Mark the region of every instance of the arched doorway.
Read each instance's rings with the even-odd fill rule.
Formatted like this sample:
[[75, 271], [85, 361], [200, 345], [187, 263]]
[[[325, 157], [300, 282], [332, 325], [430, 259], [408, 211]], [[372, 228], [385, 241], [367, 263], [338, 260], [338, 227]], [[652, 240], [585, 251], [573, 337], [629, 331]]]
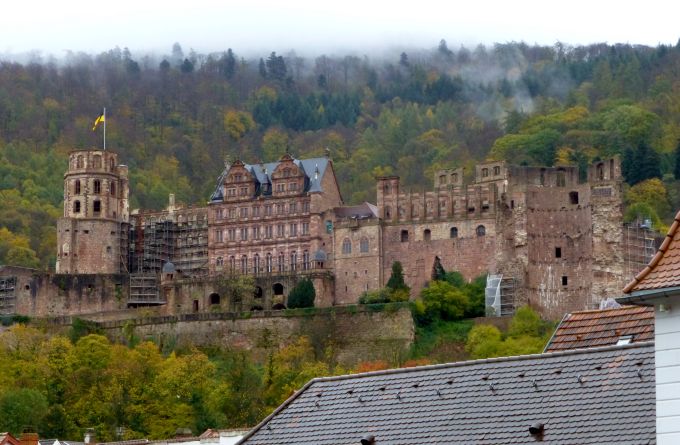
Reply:
[[209, 296], [209, 299], [210, 305], [220, 305], [220, 302], [221, 298], [219, 294], [215, 293], [211, 293]]
[[253, 294], [254, 298], [262, 298], [263, 296], [263, 289], [259, 286], [255, 286], [254, 292]]
[[279, 283], [275, 283], [272, 287], [273, 292], [275, 296], [279, 296], [284, 294], [284, 288], [283, 284]]

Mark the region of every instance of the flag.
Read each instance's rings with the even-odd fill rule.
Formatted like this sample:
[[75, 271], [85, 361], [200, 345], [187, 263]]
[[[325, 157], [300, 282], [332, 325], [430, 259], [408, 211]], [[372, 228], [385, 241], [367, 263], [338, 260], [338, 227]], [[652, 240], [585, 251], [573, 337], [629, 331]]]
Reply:
[[96, 131], [95, 130], [98, 124], [105, 121], [105, 117], [103, 113], [99, 115], [95, 121], [93, 127], [92, 126], [92, 131]]

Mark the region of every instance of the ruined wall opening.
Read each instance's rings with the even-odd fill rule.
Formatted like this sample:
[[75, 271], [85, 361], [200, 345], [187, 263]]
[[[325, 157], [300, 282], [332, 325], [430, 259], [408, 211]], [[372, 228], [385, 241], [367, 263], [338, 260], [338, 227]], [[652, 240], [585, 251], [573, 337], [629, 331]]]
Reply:
[[262, 298], [263, 296], [263, 289], [259, 286], [255, 286], [255, 288], [253, 294], [254, 298]]
[[555, 258], [561, 258], [562, 256], [562, 252], [561, 247], [555, 247]]
[[451, 227], [450, 230], [450, 238], [453, 239], [458, 237], [458, 228], [456, 227]]
[[409, 238], [409, 234], [408, 230], [403, 230], [402, 229], [400, 239], [401, 237], [401, 242], [408, 242]]
[[485, 226], [483, 225], [479, 225], [476, 229], [476, 234], [478, 237], [482, 237], [485, 236], [486, 232]]
[[272, 287], [273, 292], [275, 296], [280, 296], [284, 294], [284, 286], [280, 283], [275, 283]]
[[579, 204], [579, 197], [578, 192], [574, 191], [569, 192], [569, 196], [570, 204], [574, 205]]
[[220, 295], [216, 293], [212, 293], [209, 295], [209, 299], [210, 305], [220, 305], [221, 299]]
[[74, 190], [75, 194], [80, 194], [81, 192], [81, 182], [80, 180], [76, 180]]
[[431, 241], [431, 230], [429, 229], [425, 229], [423, 233], [423, 237], [424, 241], [428, 242]]

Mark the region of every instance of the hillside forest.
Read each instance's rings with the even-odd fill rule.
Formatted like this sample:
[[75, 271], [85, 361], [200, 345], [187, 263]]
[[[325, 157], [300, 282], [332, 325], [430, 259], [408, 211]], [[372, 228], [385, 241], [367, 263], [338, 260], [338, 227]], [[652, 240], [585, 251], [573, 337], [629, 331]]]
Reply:
[[346, 204], [375, 200], [374, 176], [398, 173], [407, 188], [430, 188], [434, 170], [445, 167], [468, 167], [488, 158], [530, 165], [586, 164], [599, 158], [620, 155], [627, 184], [627, 218], [650, 217], [661, 230], [680, 206], [680, 46], [593, 45], [575, 47], [560, 43], [547, 47], [515, 42], [470, 48], [449, 46], [443, 40], [431, 48], [388, 52], [379, 55], [345, 54], [302, 56], [294, 51], [254, 55], [227, 49], [222, 53], [203, 54], [174, 45], [167, 54], [135, 54], [119, 47], [100, 54], [68, 53], [61, 59], [35, 54], [20, 62], [6, 58], [0, 62], [0, 262], [48, 269], [54, 266], [55, 222], [62, 212], [62, 182], [69, 150], [101, 146], [101, 126], [94, 132], [91, 126], [103, 107], [107, 109], [107, 147], [118, 152], [130, 169], [132, 208], [164, 208], [170, 192], [187, 204], [204, 204], [227, 157], [253, 163], [277, 159], [287, 151], [298, 157], [331, 155]]

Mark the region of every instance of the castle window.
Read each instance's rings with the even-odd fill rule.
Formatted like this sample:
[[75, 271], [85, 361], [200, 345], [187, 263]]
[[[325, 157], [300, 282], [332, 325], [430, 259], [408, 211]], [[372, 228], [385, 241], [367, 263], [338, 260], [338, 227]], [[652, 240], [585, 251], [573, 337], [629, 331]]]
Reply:
[[597, 165], [597, 179], [602, 180], [604, 180], [604, 165], [601, 163]]
[[480, 237], [485, 236], [486, 232], [485, 227], [484, 225], [479, 225], [476, 229], [476, 233], [478, 237]]
[[579, 203], [579, 199], [578, 192], [574, 191], [573, 191], [569, 193], [569, 196], [570, 204], [575, 205]]
[[457, 238], [458, 236], [458, 231], [457, 227], [451, 227], [450, 230], [450, 238]]
[[252, 210], [252, 216], [255, 217], [259, 217], [260, 215], [260, 207], [258, 206], [254, 206]]
[[83, 156], [82, 155], [78, 155], [76, 159], [76, 168], [83, 168], [84, 164], [83, 160]]
[[431, 230], [429, 229], [425, 229], [423, 235], [423, 237], [424, 241], [428, 242], [431, 241]]
[[284, 208], [283, 204], [277, 204], [276, 207], [276, 213], [280, 215], [284, 213]]
[[240, 217], [243, 218], [247, 218], [248, 216], [248, 208], [247, 208], [243, 207], [245, 208], [240, 208]]
[[489, 172], [488, 168], [483, 168], [482, 171], [482, 177], [488, 177], [489, 173]]
[[555, 250], [555, 258], [561, 258], [562, 256], [562, 254], [561, 247], [556, 247]]
[[298, 226], [296, 223], [292, 223], [289, 227], [289, 236], [293, 237], [296, 236], [297, 236], [297, 230]]
[[345, 238], [342, 243], [342, 253], [345, 254], [350, 254], [351, 252], [351, 241], [347, 238]]
[[303, 222], [302, 225], [302, 235], [308, 235], [309, 233], [309, 223], [305, 222]]
[[304, 251], [303, 252], [303, 270], [308, 270], [310, 265], [310, 255], [308, 251], [306, 250]]
[[499, 166], [495, 166], [493, 169], [493, 174], [496, 176], [500, 175], [500, 168]]
[[452, 179], [452, 183], [454, 183], [454, 184], [458, 182], [458, 175], [457, 173], [453, 173], [451, 177]]
[[216, 242], [223, 242], [223, 231], [220, 229], [216, 229], [214, 233]]
[[234, 182], [238, 182], [242, 181], [242, 175], [240, 174], [235, 174], [233, 177]]
[[210, 305], [220, 305], [220, 295], [216, 293], [213, 293], [209, 295]]
[[95, 214], [99, 214], [101, 211], [101, 201], [97, 200], [96, 199], [93, 203], [93, 211]]
[[297, 258], [297, 252], [292, 252], [290, 255], [290, 269], [291, 271], [295, 271], [296, 270]]
[[269, 225], [270, 226], [265, 226], [265, 237], [266, 239], [270, 239], [273, 238], [273, 226]]
[[409, 234], [408, 230], [402, 230], [400, 236], [401, 242], [408, 242], [409, 238]]
[[391, 208], [390, 206], [386, 206], [385, 209], [385, 218], [390, 219], [391, 217]]
[[278, 224], [277, 227], [277, 237], [279, 237], [280, 238], [285, 236], [285, 228], [284, 224]]
[[278, 265], [277, 263], [278, 270], [279, 272], [283, 272], [285, 269], [285, 254], [283, 253], [279, 253], [278, 258]]
[[94, 155], [93, 158], [93, 167], [96, 168], [101, 168], [102, 166], [102, 160], [100, 155]]
[[280, 183], [276, 185], [276, 191], [279, 192], [284, 192], [285, 190], [285, 184]]
[[215, 265], [219, 268], [221, 268], [223, 265], [223, 257], [218, 257], [217, 256]]
[[289, 213], [292, 214], [297, 213], [297, 203], [290, 203], [289, 206]]
[[439, 181], [440, 185], [445, 185], [447, 183], [447, 179], [446, 175], [440, 175], [439, 177]]
[[386, 183], [384, 186], [384, 193], [387, 195], [391, 194], [391, 187], [389, 183]]
[[240, 236], [242, 241], [247, 241], [248, 239], [248, 228], [241, 228], [240, 232]]
[[297, 189], [297, 183], [295, 182], [288, 184], [288, 190], [291, 191], [296, 191]]
[[248, 265], [247, 256], [243, 255], [241, 258], [241, 273], [246, 274], [248, 269]]
[[229, 267], [232, 272], [236, 269], [236, 260], [234, 256], [230, 256], [229, 261]]
[[368, 253], [369, 251], [369, 242], [368, 238], [364, 237], [365, 238], [361, 238], [360, 243], [360, 252], [363, 253]]
[[564, 187], [566, 182], [565, 179], [565, 173], [564, 171], [558, 170], [556, 176], [556, 183], [557, 187]]
[[236, 230], [232, 228], [233, 229], [228, 229], [227, 234], [228, 232], [228, 240], [231, 241], [235, 241], [236, 237]]
[[271, 216], [272, 214], [272, 207], [271, 205], [267, 205], [266, 207], [265, 205], [265, 216]]
[[267, 253], [266, 256], [266, 272], [270, 273], [272, 272], [273, 264], [272, 257], [271, 253]]
[[80, 180], [76, 180], [74, 186], [74, 190], [75, 194], [80, 194], [81, 192], [81, 184]]
[[303, 205], [302, 209], [303, 213], [309, 213], [310, 209], [310, 205], [309, 201], [305, 201], [304, 203], [303, 201]]
[[100, 194], [101, 192], [101, 181], [99, 180], [94, 180], [93, 184], [94, 186], [94, 194]]
[[116, 186], [114, 182], [111, 182], [110, 185], [110, 193], [112, 197], [115, 197], [116, 195]]
[[259, 254], [255, 254], [254, 256], [253, 263], [255, 275], [261, 272], [260, 258]]
[[110, 158], [109, 163], [110, 170], [112, 173], [115, 169], [115, 163], [113, 158]]
[[566, 276], [562, 276], [562, 286], [567, 286], [568, 284], [568, 277]]

